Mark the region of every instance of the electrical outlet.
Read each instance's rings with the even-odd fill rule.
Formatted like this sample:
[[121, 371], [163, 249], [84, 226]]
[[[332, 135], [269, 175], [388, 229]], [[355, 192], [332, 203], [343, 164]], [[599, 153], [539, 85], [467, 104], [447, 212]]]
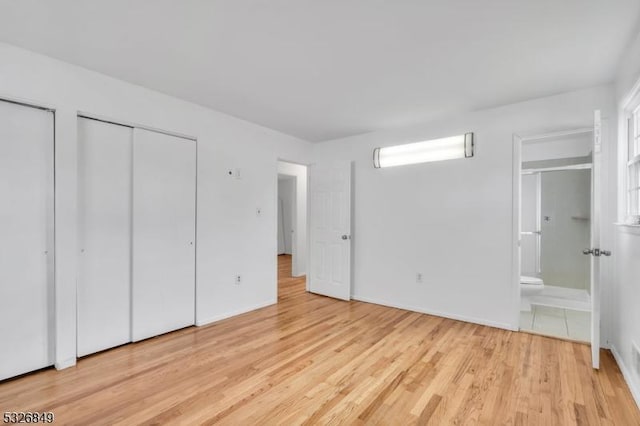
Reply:
[[419, 273], [416, 273], [416, 283], [423, 283], [423, 274], [421, 272], [417, 272]]
[[237, 275], [235, 280], [235, 284], [238, 285], [240, 285], [242, 281], [242, 279], [241, 275]]

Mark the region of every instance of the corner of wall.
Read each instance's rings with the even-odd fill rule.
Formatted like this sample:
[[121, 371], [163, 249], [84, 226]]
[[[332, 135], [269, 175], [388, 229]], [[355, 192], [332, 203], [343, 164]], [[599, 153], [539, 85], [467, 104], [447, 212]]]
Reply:
[[615, 346], [612, 343], [610, 349], [619, 367], [626, 382], [635, 401], [637, 406], [640, 407], [640, 382], [636, 381], [630, 370], [626, 365], [623, 358]]

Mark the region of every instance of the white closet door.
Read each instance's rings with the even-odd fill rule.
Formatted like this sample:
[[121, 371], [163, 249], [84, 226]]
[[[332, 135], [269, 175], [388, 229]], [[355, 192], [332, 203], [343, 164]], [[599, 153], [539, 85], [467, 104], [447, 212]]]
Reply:
[[53, 184], [54, 121], [52, 112], [0, 101], [0, 348], [0, 380], [51, 365], [53, 361], [53, 347], [51, 326], [53, 322]]
[[134, 342], [139, 340], [195, 324], [195, 225], [196, 181], [196, 145], [193, 141], [141, 129], [134, 129], [133, 180], [133, 282], [132, 333]]
[[131, 286], [131, 254], [132, 128], [88, 119], [80, 118], [78, 122], [79, 166], [79, 245], [80, 249], [78, 282], [77, 355], [82, 356], [126, 343], [131, 340], [130, 298]]

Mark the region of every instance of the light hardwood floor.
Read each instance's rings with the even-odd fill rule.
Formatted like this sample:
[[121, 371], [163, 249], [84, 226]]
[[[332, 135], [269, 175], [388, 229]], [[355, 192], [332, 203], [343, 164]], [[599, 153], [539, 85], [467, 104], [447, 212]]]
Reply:
[[304, 292], [304, 279], [290, 278], [290, 256], [280, 256], [280, 289], [279, 304], [204, 327], [186, 329], [84, 358], [75, 367], [62, 371], [46, 370], [0, 384], [0, 411], [54, 411], [58, 424], [220, 424], [243, 425], [288, 424], [487, 424], [571, 425], [575, 424], [640, 425], [640, 414], [611, 354], [603, 350], [601, 371], [591, 370], [589, 347], [581, 344], [476, 325], [360, 302], [344, 302]]

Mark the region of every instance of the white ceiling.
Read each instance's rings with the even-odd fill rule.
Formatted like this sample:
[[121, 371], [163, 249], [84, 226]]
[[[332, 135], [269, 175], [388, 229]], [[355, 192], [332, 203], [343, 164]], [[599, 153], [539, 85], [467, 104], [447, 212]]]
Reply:
[[0, 0], [0, 40], [194, 102], [314, 142], [415, 123], [458, 112], [494, 106], [609, 82], [622, 51], [633, 33], [640, 10], [639, 0], [177, 0], [55, 0]]

